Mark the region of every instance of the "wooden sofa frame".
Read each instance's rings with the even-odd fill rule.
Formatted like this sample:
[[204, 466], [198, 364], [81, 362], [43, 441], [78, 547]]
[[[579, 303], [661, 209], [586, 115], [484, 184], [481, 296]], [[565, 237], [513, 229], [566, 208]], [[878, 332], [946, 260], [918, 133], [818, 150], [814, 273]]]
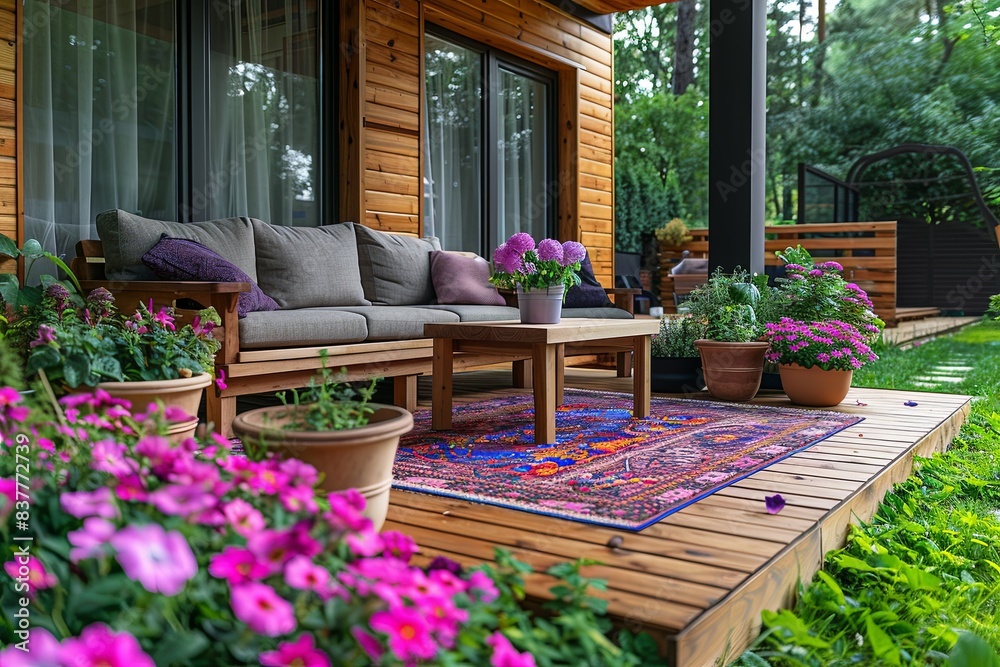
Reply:
[[[305, 386], [323, 365], [321, 352], [326, 351], [328, 367], [345, 369], [347, 381], [393, 377], [394, 404], [413, 412], [417, 405], [417, 376], [431, 373], [433, 357], [432, 338], [319, 346], [240, 350], [237, 299], [239, 293], [249, 291], [251, 284], [183, 281], [110, 281], [105, 278], [103, 248], [100, 241], [86, 240], [77, 244], [77, 256], [71, 265], [86, 292], [101, 286], [113, 292], [120, 310], [151, 299], [155, 306], [175, 306], [178, 300], [190, 299], [206, 307], [214, 307], [223, 322], [214, 332], [222, 344], [216, 358], [216, 377], [224, 379], [225, 389], [212, 385], [206, 393], [206, 419], [218, 433], [230, 437], [238, 396], [272, 392]], [[500, 363], [512, 362], [514, 387], [531, 387], [530, 357], [495, 354], [455, 354], [454, 371], [468, 370]], [[631, 349], [579, 345], [566, 348], [565, 356], [615, 353], [618, 376], [631, 375]], [[605, 288], [615, 306], [632, 313], [635, 289]]]

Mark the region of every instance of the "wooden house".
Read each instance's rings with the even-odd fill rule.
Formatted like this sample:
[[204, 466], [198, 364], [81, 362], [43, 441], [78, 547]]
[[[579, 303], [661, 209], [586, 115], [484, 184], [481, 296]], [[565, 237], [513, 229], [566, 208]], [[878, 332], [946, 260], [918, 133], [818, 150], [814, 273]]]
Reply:
[[439, 236], [446, 248], [487, 253], [514, 230], [578, 240], [588, 245], [597, 276], [609, 287], [613, 279], [613, 83], [611, 13], [649, 4], [648, 0], [584, 0], [580, 3], [537, 0], [349, 0], [329, 2], [130, 0], [126, 1], [28, 0], [0, 3], [0, 231], [19, 240], [38, 238], [47, 249], [72, 256], [76, 240], [95, 237], [94, 216], [117, 206], [152, 218], [190, 220], [249, 214], [276, 224], [311, 225], [350, 220], [401, 234]]

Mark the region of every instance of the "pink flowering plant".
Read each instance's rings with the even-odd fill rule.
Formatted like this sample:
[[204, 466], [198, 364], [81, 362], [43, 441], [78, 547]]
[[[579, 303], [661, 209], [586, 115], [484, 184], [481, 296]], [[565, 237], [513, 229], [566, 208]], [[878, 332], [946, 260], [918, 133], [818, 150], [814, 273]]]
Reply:
[[257, 665], [285, 667], [440, 665], [538, 666], [591, 664], [658, 665], [647, 638], [626, 634], [624, 647], [616, 646], [598, 631], [610, 625], [575, 563], [563, 567], [552, 620], [532, 616], [522, 608], [524, 567], [501, 552], [498, 566], [469, 570], [446, 558], [419, 561], [415, 541], [398, 531], [376, 532], [362, 513], [365, 499], [355, 491], [327, 495], [317, 490], [317, 471], [306, 463], [269, 454], [253, 459], [232, 451], [230, 442], [220, 437], [173, 442], [163, 437], [172, 414], [153, 405], [142, 415], [101, 391], [62, 398], [60, 421], [43, 405], [26, 406], [19, 393], [5, 386], [0, 392], [0, 558], [0, 662], [4, 667], [101, 665], [107, 667]]
[[563, 284], [567, 290], [581, 282], [578, 274], [587, 249], [581, 244], [574, 241], [560, 242], [551, 238], [543, 239], [536, 244], [532, 236], [524, 231], [513, 235], [504, 243], [495, 249], [493, 255], [493, 273], [489, 281], [498, 287], [509, 289], [521, 288], [527, 290], [544, 289], [548, 287]]
[[69, 389], [94, 386], [103, 381], [147, 381], [187, 377], [214, 370], [214, 356], [221, 344], [213, 335], [213, 329], [220, 321], [214, 309], [201, 310], [187, 325], [177, 321], [171, 308], [154, 309], [144, 304], [127, 316], [118, 312], [112, 294], [103, 288], [93, 289], [81, 306], [75, 306], [72, 295], [57, 282], [45, 289], [39, 309], [15, 322], [13, 326], [26, 337], [26, 367], [29, 375], [43, 369], [53, 386]]
[[775, 297], [775, 309], [784, 317], [803, 322], [838, 321], [853, 325], [869, 345], [877, 342], [885, 323], [875, 314], [873, 305], [866, 292], [856, 284], [843, 279], [843, 265], [835, 261], [815, 262], [808, 251], [799, 246], [795, 248], [790, 247], [778, 255], [785, 263], [786, 278], [779, 279]]
[[855, 370], [878, 359], [877, 355], [868, 344], [865, 337], [858, 328], [848, 323], [835, 320], [819, 322], [805, 322], [785, 317], [778, 322], [765, 324], [771, 347], [765, 356], [767, 361], [780, 364], [797, 364], [805, 368], [818, 367], [824, 370]]

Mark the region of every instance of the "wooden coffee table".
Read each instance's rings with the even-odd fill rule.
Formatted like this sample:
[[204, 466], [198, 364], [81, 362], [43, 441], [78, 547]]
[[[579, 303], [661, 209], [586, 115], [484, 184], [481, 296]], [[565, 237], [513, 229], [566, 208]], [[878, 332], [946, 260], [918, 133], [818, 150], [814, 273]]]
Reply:
[[634, 369], [633, 376], [634, 416], [638, 418], [648, 417], [650, 409], [650, 383], [649, 376], [651, 335], [659, 332], [659, 319], [623, 320], [583, 319], [572, 318], [553, 324], [527, 325], [515, 321], [447, 323], [425, 324], [424, 335], [433, 338], [432, 428], [436, 430], [450, 429], [452, 422], [452, 385], [454, 354], [459, 353], [530, 355], [532, 362], [532, 378], [535, 414], [535, 444], [555, 443], [555, 410], [563, 401], [563, 365], [565, 345], [583, 343], [629, 346], [633, 348]]

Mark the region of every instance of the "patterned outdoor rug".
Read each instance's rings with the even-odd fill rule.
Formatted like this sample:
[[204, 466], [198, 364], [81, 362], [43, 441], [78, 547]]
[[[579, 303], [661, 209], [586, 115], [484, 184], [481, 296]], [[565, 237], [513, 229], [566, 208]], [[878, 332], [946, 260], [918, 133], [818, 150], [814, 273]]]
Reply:
[[415, 429], [401, 439], [394, 467], [394, 487], [503, 506], [566, 519], [638, 531], [681, 508], [862, 420], [843, 413], [676, 399], [652, 398], [650, 419], [631, 419], [632, 396], [618, 393], [566, 390], [564, 404], [556, 413], [557, 444], [536, 446], [530, 443], [535, 423], [531, 395], [519, 395], [456, 406], [452, 431], [431, 431], [429, 409], [415, 413]]

